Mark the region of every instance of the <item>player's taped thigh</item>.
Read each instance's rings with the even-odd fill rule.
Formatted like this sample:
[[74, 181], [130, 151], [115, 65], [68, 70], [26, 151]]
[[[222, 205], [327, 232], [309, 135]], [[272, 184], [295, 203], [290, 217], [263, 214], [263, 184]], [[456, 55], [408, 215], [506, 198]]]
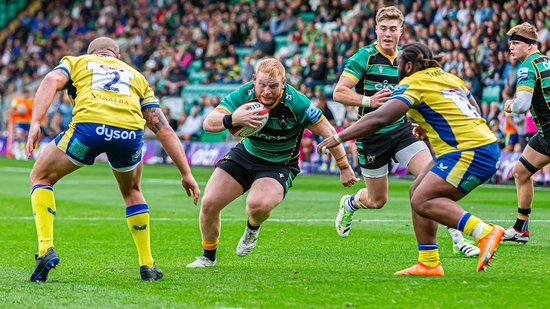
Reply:
[[522, 156], [519, 158], [519, 162], [521, 162], [526, 169], [532, 174], [535, 174], [539, 169], [534, 166], [525, 159], [524, 156]]

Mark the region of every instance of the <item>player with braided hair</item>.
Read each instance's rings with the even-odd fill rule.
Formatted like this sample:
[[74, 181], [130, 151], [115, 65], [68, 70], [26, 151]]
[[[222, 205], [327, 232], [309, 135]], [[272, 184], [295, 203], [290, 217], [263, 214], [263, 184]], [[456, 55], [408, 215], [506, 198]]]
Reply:
[[[432, 160], [432, 155], [424, 142], [418, 140], [412, 133], [414, 125], [403, 116], [379, 130], [371, 136], [362, 136], [356, 142], [358, 156], [365, 187], [360, 189], [354, 194], [342, 196], [335, 222], [336, 231], [340, 237], [346, 237], [350, 234], [354, 213], [361, 209], [374, 210], [383, 208], [388, 200], [388, 172], [392, 159], [404, 166], [415, 177], [419, 175], [424, 167]], [[403, 15], [397, 7], [389, 6], [378, 9], [376, 16], [376, 30], [377, 40], [372, 44], [362, 47], [351, 57], [347, 61], [343, 72], [334, 90], [334, 100], [344, 105], [358, 107], [358, 116], [362, 117], [380, 107], [388, 98], [399, 82], [397, 59], [399, 39], [402, 33]], [[479, 254], [479, 248], [463, 237], [461, 232], [452, 228], [447, 228], [453, 240], [453, 250], [455, 254], [471, 257]]]
[[337, 146], [343, 141], [372, 135], [380, 128], [407, 114], [420, 126], [413, 132], [418, 136], [427, 136], [434, 149], [435, 157], [423, 170], [412, 185], [410, 191], [413, 224], [418, 245], [419, 261], [411, 267], [395, 273], [397, 275], [443, 276], [444, 272], [440, 261], [436, 239], [437, 223], [453, 227], [474, 237], [479, 244], [480, 252], [477, 271], [485, 270], [502, 240], [504, 232], [502, 227], [484, 222], [463, 209], [457, 202], [478, 186], [492, 177], [499, 165], [500, 151], [495, 137], [479, 114], [479, 108], [474, 98], [461, 79], [442, 70], [436, 57], [428, 47], [419, 43], [412, 43], [403, 47], [398, 60], [398, 73], [400, 81], [388, 101], [375, 111], [364, 116], [351, 126], [319, 144], [317, 152]]

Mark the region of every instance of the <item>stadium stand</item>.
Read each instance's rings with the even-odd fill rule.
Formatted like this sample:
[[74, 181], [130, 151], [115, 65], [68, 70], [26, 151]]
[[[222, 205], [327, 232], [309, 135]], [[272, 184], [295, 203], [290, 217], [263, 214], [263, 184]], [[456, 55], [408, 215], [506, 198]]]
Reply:
[[[263, 56], [276, 56], [286, 64], [289, 82], [306, 94], [313, 98], [318, 87], [328, 98], [329, 107], [336, 105], [331, 101], [333, 86], [342, 71], [345, 60], [359, 48], [375, 40], [374, 19], [379, 2], [362, 0], [356, 1], [281, 0], [251, 1], [238, 0], [224, 1], [208, 0], [182, 1], [170, 0], [160, 1], [70, 0], [36, 1], [14, 0], [0, 3], [0, 32], [6, 34], [0, 46], [0, 93], [4, 114], [0, 123], [0, 129], [5, 130], [11, 95], [20, 93], [24, 87], [36, 88], [36, 82], [55, 65], [62, 55], [81, 55], [89, 41], [97, 35], [108, 35], [116, 39], [122, 49], [124, 60], [141, 70], [160, 96], [170, 98], [181, 96], [182, 106], [170, 105], [172, 112], [186, 113], [191, 105], [204, 95], [219, 99], [243, 82], [250, 80], [254, 65]], [[539, 32], [539, 50], [550, 55], [550, 7], [547, 0], [520, 1], [502, 1], [474, 0], [463, 1], [425, 0], [417, 1], [405, 0], [395, 2], [405, 15], [405, 29], [400, 44], [418, 41], [428, 44], [435, 52], [445, 55], [444, 69], [462, 77], [478, 101], [482, 103], [484, 117], [489, 121], [498, 120], [502, 127], [505, 122], [501, 112], [502, 93], [515, 91], [515, 71], [518, 65], [510, 61], [505, 32], [513, 26], [523, 22], [535, 24]], [[202, 134], [208, 141], [232, 139], [228, 134], [215, 135]], [[337, 120], [338, 126], [344, 123], [343, 116]], [[178, 78], [173, 77], [178, 66]]]

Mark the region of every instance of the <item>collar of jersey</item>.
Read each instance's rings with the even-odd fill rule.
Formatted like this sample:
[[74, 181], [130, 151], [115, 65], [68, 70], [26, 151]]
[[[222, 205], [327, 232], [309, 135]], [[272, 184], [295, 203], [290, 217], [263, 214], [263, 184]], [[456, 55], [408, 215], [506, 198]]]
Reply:
[[377, 42], [373, 43], [374, 46], [378, 52], [382, 54], [382, 55], [388, 59], [393, 63], [396, 58], [397, 58], [397, 54], [396, 56], [390, 56], [385, 54], [378, 46]]

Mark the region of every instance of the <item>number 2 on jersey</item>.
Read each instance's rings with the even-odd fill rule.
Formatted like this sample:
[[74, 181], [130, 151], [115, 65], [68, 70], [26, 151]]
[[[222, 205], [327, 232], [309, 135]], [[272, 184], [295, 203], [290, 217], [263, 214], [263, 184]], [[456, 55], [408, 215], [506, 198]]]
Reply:
[[130, 96], [130, 80], [134, 78], [134, 73], [128, 70], [113, 66], [93, 62], [89, 62], [87, 66], [88, 69], [92, 70], [92, 75], [91, 90], [100, 90], [112, 92]]

